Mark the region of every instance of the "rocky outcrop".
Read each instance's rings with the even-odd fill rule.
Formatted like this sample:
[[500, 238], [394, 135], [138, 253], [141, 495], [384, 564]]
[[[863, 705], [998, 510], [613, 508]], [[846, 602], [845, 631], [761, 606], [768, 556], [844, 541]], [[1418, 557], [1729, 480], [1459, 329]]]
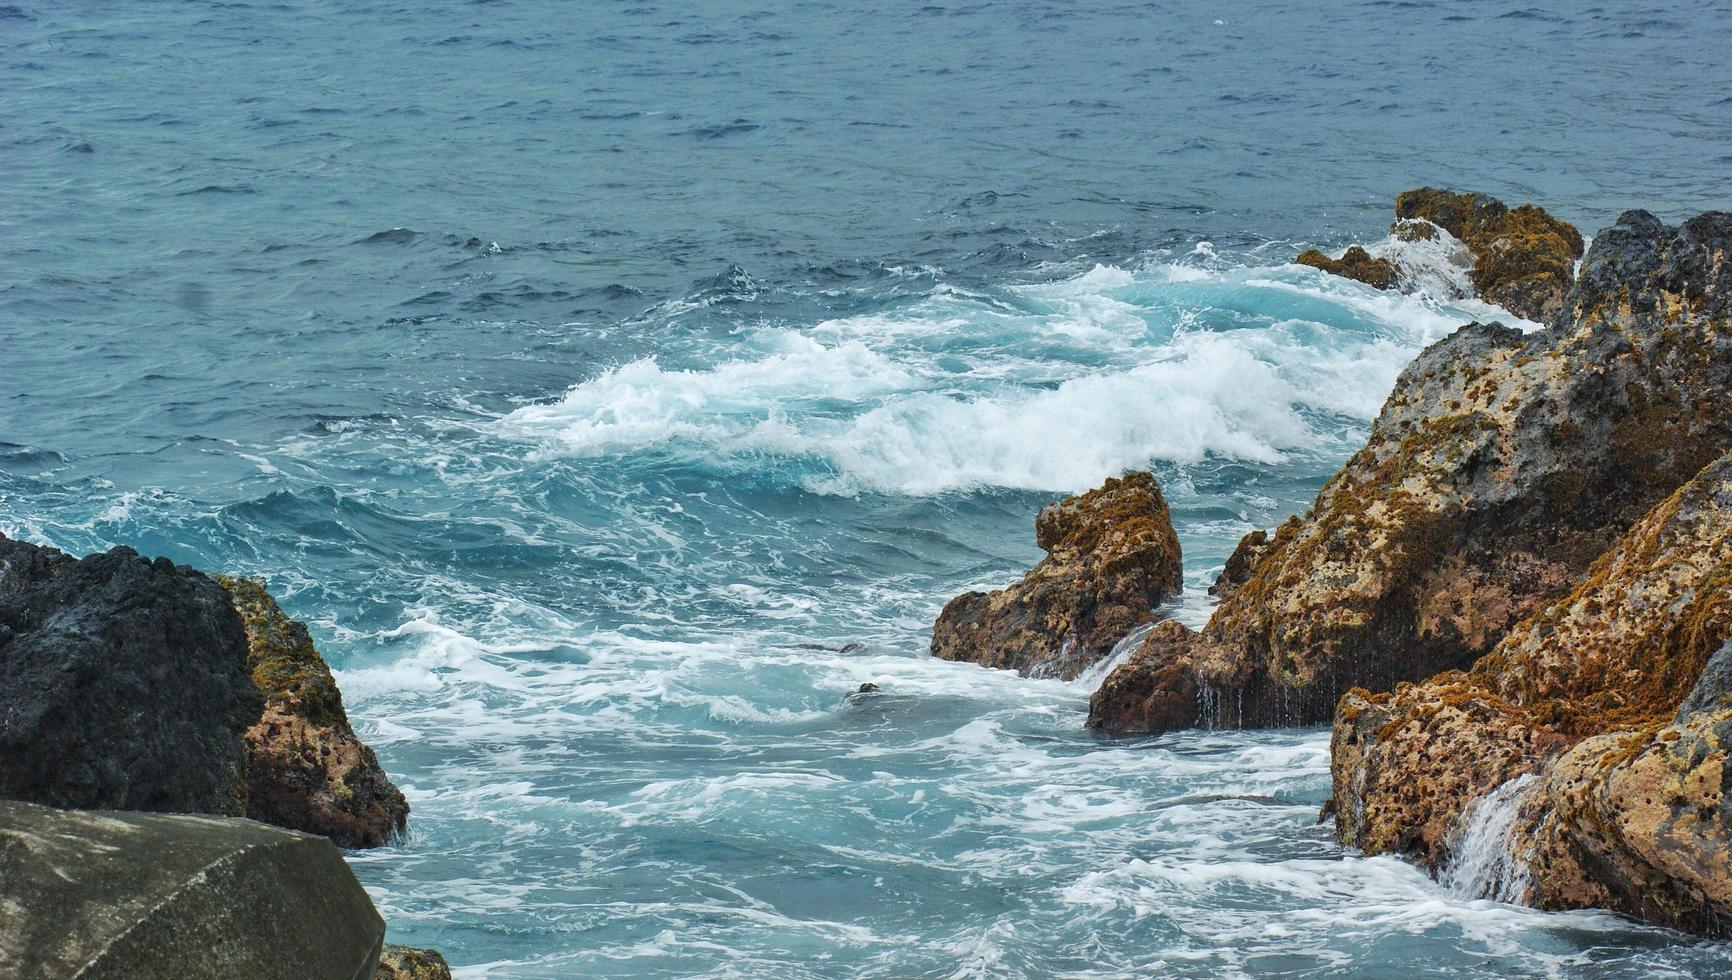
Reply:
[[[1397, 243], [1443, 239], [1440, 230], [1457, 240], [1468, 257], [1451, 256], [1470, 265], [1467, 275], [1476, 296], [1526, 319], [1545, 322], [1563, 310], [1573, 281], [1575, 263], [1583, 255], [1584, 241], [1575, 227], [1528, 203], [1513, 209], [1486, 194], [1458, 193], [1426, 187], [1402, 192], [1396, 199], [1397, 218], [1390, 235]], [[1355, 244], [1336, 260], [1315, 249], [1303, 252], [1294, 261], [1383, 289], [1415, 289], [1424, 276], [1399, 262], [1399, 247], [1373, 246], [1389, 254], [1376, 255]]]
[[408, 804], [350, 728], [336, 684], [303, 625], [287, 618], [258, 581], [215, 579], [165, 559], [147, 560], [125, 547], [82, 559], [0, 536], [0, 796], [71, 808], [106, 808], [239, 815], [327, 836], [343, 847], [378, 847], [404, 828]]
[[218, 577], [246, 626], [248, 664], [254, 683], [265, 698], [262, 714], [244, 733], [250, 755], [246, 815], [272, 824], [327, 836], [343, 847], [382, 846], [405, 827], [409, 807], [401, 792], [389, 781], [372, 751], [353, 734], [331, 671], [315, 649], [305, 624], [287, 618], [259, 580], [225, 577]]
[[1396, 287], [1398, 280], [1398, 268], [1387, 259], [1372, 257], [1362, 246], [1352, 245], [1338, 258], [1331, 258], [1324, 252], [1314, 249], [1304, 251], [1294, 261], [1298, 264], [1311, 266], [1335, 275], [1358, 280], [1379, 289], [1391, 289]]
[[244, 628], [222, 588], [201, 573], [161, 558], [151, 562], [126, 547], [81, 559], [0, 536], [0, 796], [58, 806], [240, 814], [245, 809], [246, 753], [240, 735], [260, 714], [262, 699], [247, 677]]
[[1332, 732], [1334, 800], [1338, 837], [1368, 853], [1397, 852], [1419, 856], [1435, 869], [1451, 860], [1450, 841], [1473, 802], [1519, 775], [1534, 773], [1507, 844], [1528, 870], [1519, 898], [1545, 908], [1610, 907], [1657, 923], [1721, 936], [1732, 921], [1732, 825], [1727, 802], [1732, 773], [1725, 764], [1732, 723], [1732, 461], [1731, 452], [1708, 466], [1638, 522], [1573, 591], [1514, 629], [1468, 672], [1452, 672], [1384, 694], [1355, 691], [1341, 701]]
[[230, 978], [367, 980], [375, 975], [385, 925], [331, 841], [242, 819], [117, 812], [68, 812], [20, 802], [0, 801], [0, 976], [106, 978]]
[[934, 656], [1036, 674], [1070, 678], [1101, 657], [1136, 627], [1155, 619], [1155, 608], [1181, 588], [1180, 550], [1166, 502], [1150, 473], [1133, 473], [1043, 509], [1036, 519], [1036, 542], [1048, 554], [1019, 583], [1003, 590], [966, 593], [948, 602], [935, 625], [931, 647]]
[[1196, 634], [1180, 623], [1169, 619], [1150, 630], [1124, 660], [1110, 672], [1091, 697], [1088, 726], [1120, 734], [1141, 734], [1190, 727], [1198, 715], [1198, 689], [1193, 665], [1186, 653]]
[[1583, 256], [1584, 240], [1574, 227], [1530, 203], [1511, 209], [1498, 200], [1482, 194], [1456, 193], [1427, 187], [1403, 192], [1396, 199], [1397, 222], [1422, 219], [1441, 227], [1463, 243], [1475, 258], [1469, 274], [1478, 296], [1529, 320], [1545, 322], [1564, 307], [1574, 278], [1574, 263]]
[[[1528, 334], [1494, 325], [1469, 325], [1429, 348], [1403, 372], [1363, 448], [1326, 484], [1310, 511], [1283, 524], [1267, 540], [1248, 539], [1227, 566], [1239, 568], [1206, 627], [1183, 645], [1199, 709], [1188, 721], [1235, 727], [1314, 723], [1331, 718], [1338, 697], [1355, 686], [1384, 691], [1444, 670], [1466, 668], [1500, 641], [1511, 627], [1569, 591], [1632, 523], [1732, 444], [1732, 214], [1706, 214], [1672, 229], [1644, 212], [1628, 212], [1594, 241], [1564, 310], [1547, 329]], [[1096, 715], [1104, 730], [1152, 731], [1178, 721], [1168, 712], [1159, 724]]]
[[436, 951], [386, 944], [381, 952], [376, 980], [451, 980], [452, 974], [442, 955]]

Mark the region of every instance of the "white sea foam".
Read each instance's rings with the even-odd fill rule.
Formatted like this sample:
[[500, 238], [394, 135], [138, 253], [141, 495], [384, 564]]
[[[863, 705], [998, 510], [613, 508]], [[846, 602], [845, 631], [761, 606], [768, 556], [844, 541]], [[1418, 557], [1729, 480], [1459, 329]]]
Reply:
[[1511, 838], [1521, 806], [1537, 787], [1536, 777], [1529, 772], [1507, 781], [1471, 804], [1461, 815], [1450, 837], [1451, 858], [1442, 878], [1448, 886], [1471, 898], [1486, 898], [1508, 903], [1521, 902], [1528, 888], [1530, 869], [1513, 851]]
[[1220, 271], [1160, 263], [1136, 271], [1102, 265], [1071, 279], [1010, 289], [1015, 302], [936, 289], [928, 300], [898, 314], [827, 321], [804, 333], [773, 326], [758, 334], [759, 355], [726, 359], [712, 367], [673, 371], [650, 359], [634, 362], [580, 383], [555, 402], [525, 406], [497, 422], [498, 434], [539, 444], [539, 459], [608, 455], [665, 448], [731, 467], [761, 469], [766, 458], [791, 461], [808, 489], [826, 493], [874, 492], [921, 495], [986, 486], [1081, 491], [1111, 473], [1161, 460], [1184, 464], [1215, 456], [1266, 464], [1352, 435], [1335, 423], [1318, 424], [1307, 412], [1366, 421], [1375, 413], [1396, 374], [1419, 348], [1468, 318], [1431, 297], [1384, 293], [1294, 268]]

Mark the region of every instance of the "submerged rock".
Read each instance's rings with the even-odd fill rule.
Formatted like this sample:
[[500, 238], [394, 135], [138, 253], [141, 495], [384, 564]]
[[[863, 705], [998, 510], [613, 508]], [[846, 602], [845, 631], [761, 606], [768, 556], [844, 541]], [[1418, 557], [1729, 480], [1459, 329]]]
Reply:
[[371, 749], [357, 738], [349, 724], [338, 688], [304, 624], [286, 617], [259, 580], [219, 576], [245, 625], [248, 645], [247, 660], [255, 684], [265, 699], [263, 712], [244, 734], [250, 753], [246, 815], [255, 819], [329, 837], [342, 847], [380, 847], [405, 828], [409, 807], [404, 797], [384, 773]]
[[[1475, 662], [1517, 623], [1568, 591], [1636, 519], [1732, 445], [1732, 335], [1726, 320], [1732, 301], [1732, 214], [1708, 214], [1671, 229], [1644, 212], [1629, 212], [1595, 240], [1565, 310], [1548, 329], [1527, 334], [1495, 325], [1469, 325], [1427, 349], [1402, 373], [1362, 449], [1326, 484], [1310, 511], [1283, 524], [1266, 540], [1247, 538], [1227, 566], [1234, 571], [1207, 626], [1183, 644], [1192, 677], [1172, 680], [1207, 692], [1187, 722], [1237, 727], [1316, 723], [1330, 718], [1339, 697], [1355, 686], [1381, 690]], [[1094, 715], [1092, 723], [1107, 730], [1153, 731], [1180, 722], [1168, 712], [1159, 720]]]
[[259, 716], [262, 700], [246, 673], [246, 634], [224, 591], [204, 574], [161, 558], [151, 562], [126, 547], [80, 559], [0, 535], [0, 796], [56, 806], [240, 814], [245, 809], [246, 753], [240, 734]]
[[1727, 800], [1732, 780], [1725, 753], [1732, 737], [1732, 671], [1727, 670], [1732, 636], [1732, 457], [1729, 452], [1649, 512], [1571, 593], [1515, 628], [1468, 672], [1452, 672], [1381, 695], [1356, 690], [1341, 701], [1332, 735], [1334, 805], [1339, 839], [1368, 853], [1408, 852], [1437, 869], [1450, 860], [1450, 836], [1474, 802], [1523, 773], [1538, 776], [1523, 798], [1507, 847], [1526, 868], [1517, 898], [1545, 908], [1609, 907], [1660, 924], [1721, 936], [1732, 922], [1732, 826]]
[[385, 926], [367, 895], [329, 840], [240, 819], [119, 812], [68, 812], [15, 801], [0, 801], [0, 975], [14, 977], [136, 978], [140, 977], [223, 978], [366, 980], [374, 976]]
[[452, 974], [442, 955], [434, 950], [413, 948], [389, 944], [384, 946], [379, 959], [377, 980], [451, 980]]
[[[1512, 209], [1490, 196], [1427, 188], [1404, 191], [1396, 198], [1396, 220], [1389, 233], [1397, 242], [1417, 242], [1456, 239], [1450, 265], [1464, 264], [1474, 295], [1529, 320], [1546, 321], [1563, 309], [1574, 277], [1574, 264], [1583, 254], [1584, 241], [1575, 227], [1528, 203]], [[1315, 249], [1303, 252], [1294, 261], [1383, 289], [1415, 290], [1427, 280], [1423, 272], [1399, 260], [1404, 253], [1398, 248], [1374, 246], [1387, 254], [1375, 255], [1356, 244], [1336, 260]]]
[[1036, 541], [1048, 555], [1018, 583], [1000, 591], [964, 593], [947, 604], [935, 625], [931, 650], [940, 659], [972, 661], [987, 666], [1069, 678], [1106, 654], [1134, 628], [1153, 619], [1155, 607], [1181, 589], [1180, 549], [1162, 493], [1150, 473], [1141, 472], [1107, 480], [1102, 487], [1042, 509], [1036, 520]]

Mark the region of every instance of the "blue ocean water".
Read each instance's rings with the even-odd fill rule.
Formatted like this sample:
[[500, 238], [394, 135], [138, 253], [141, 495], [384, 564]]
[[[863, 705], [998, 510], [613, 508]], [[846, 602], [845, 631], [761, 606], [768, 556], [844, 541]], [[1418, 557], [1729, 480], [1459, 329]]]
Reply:
[[463, 976], [1711, 976], [1732, 970], [1732, 951], [1600, 914], [1542, 914], [1461, 895], [1401, 861], [1344, 854], [1314, 817], [1328, 790], [1327, 733], [1317, 729], [1103, 741], [1081, 727], [1093, 683], [1028, 680], [926, 657], [931, 620], [957, 591], [1009, 582], [1036, 558], [1031, 520], [1039, 505], [1129, 467], [1152, 466], [1173, 500], [1188, 573], [1177, 617], [1206, 618], [1205, 589], [1238, 536], [1300, 510], [1358, 442], [1405, 360], [1462, 321], [1505, 314], [1438, 290], [1394, 297], [1285, 263], [1301, 247], [1380, 238], [1396, 191], [1427, 182], [1537, 201], [1590, 232], [1636, 205], [1673, 219], [1732, 202], [1732, 4], [1522, 2], [734, 4], [490, 2], [21, 2], [0, 7], [0, 531], [82, 553], [121, 543], [210, 569], [262, 574], [336, 667], [356, 726], [412, 800], [412, 836], [400, 846], [350, 856], [400, 942], [441, 947]]

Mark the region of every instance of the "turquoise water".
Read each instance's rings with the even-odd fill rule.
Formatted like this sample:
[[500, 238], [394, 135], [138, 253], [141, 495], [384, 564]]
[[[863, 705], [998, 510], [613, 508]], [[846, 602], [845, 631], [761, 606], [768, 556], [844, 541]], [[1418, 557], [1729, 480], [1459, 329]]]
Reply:
[[933, 4], [925, 7], [500, 3], [21, 3], [0, 7], [0, 233], [0, 530], [81, 553], [123, 542], [203, 567], [263, 574], [335, 665], [357, 727], [413, 802], [410, 839], [351, 859], [401, 942], [440, 946], [466, 976], [1713, 976], [1732, 968], [1728, 950], [1597, 914], [1543, 914], [1464, 897], [1401, 862], [1344, 854], [1314, 817], [1327, 792], [1327, 732], [1314, 730], [1099, 740], [1081, 727], [1093, 683], [1027, 680], [925, 657], [931, 619], [955, 592], [1010, 581], [1036, 558], [1031, 519], [1040, 505], [1128, 467], [1153, 467], [1174, 503], [1189, 587], [1173, 615], [1206, 619], [1206, 588], [1238, 536], [1299, 510], [1360, 440], [1401, 365], [1461, 321], [1503, 314], [1437, 289], [1393, 297], [1284, 263], [1302, 246], [1380, 237], [1396, 190], [1428, 181], [1539, 201], [1591, 231], [1632, 205], [1675, 219], [1732, 198], [1732, 4], [1405, 4]]

